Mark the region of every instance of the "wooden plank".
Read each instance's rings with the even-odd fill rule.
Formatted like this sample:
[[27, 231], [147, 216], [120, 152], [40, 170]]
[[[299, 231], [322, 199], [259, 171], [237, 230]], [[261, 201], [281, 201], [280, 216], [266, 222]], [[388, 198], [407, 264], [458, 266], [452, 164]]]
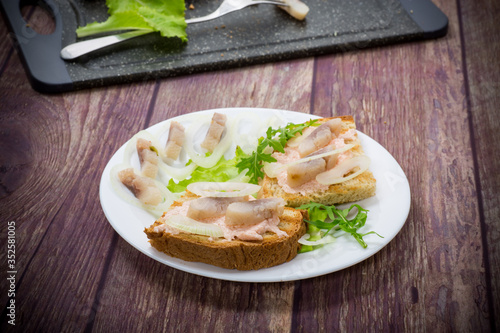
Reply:
[[[97, 331], [116, 330], [144, 330], [161, 331], [172, 330], [181, 332], [196, 330], [203, 326], [205, 331], [220, 331], [232, 326], [234, 331], [247, 331], [252, 328], [262, 331], [288, 331], [291, 323], [294, 283], [273, 283], [269, 284], [239, 283], [204, 278], [173, 269], [147, 258], [120, 239], [98, 305], [96, 317], [92, 327]], [[312, 60], [300, 60], [285, 64], [271, 64], [236, 70], [201, 74], [161, 81], [149, 125], [183, 113], [213, 108], [240, 106], [277, 108], [302, 111], [308, 111], [312, 76]], [[131, 313], [130, 304], [134, 304], [133, 316], [117, 316], [116, 313]], [[134, 285], [124, 296], [123, 287]]]
[[500, 266], [500, 227], [498, 221], [500, 214], [500, 178], [498, 172], [500, 168], [500, 162], [497, 157], [500, 146], [500, 123], [498, 107], [500, 103], [500, 60], [498, 56], [500, 52], [500, 44], [498, 24], [500, 17], [500, 3], [496, 1], [473, 1], [461, 0], [460, 4], [467, 75], [469, 99], [468, 103], [473, 129], [473, 142], [476, 155], [476, 167], [482, 206], [480, 214], [483, 224], [482, 232], [486, 243], [485, 252], [487, 256], [487, 271], [491, 286], [488, 292], [490, 304], [493, 308], [490, 317], [493, 331], [498, 330], [500, 326]]
[[[447, 331], [481, 331], [489, 329], [488, 310], [485, 306], [486, 292], [480, 225], [475, 187], [471, 145], [465, 101], [458, 22], [455, 3], [436, 2], [450, 17], [450, 31], [445, 39], [358, 52], [318, 58], [316, 73], [314, 111], [323, 114], [354, 114], [360, 129], [385, 146], [402, 165], [412, 186], [412, 208], [405, 226], [393, 242], [372, 258], [347, 270], [309, 281], [301, 282], [295, 301], [298, 314], [294, 326], [307, 331], [315, 327], [341, 331], [393, 330], [400, 331], [416, 330]], [[319, 309], [314, 304], [323, 304]], [[301, 295], [312, 295], [301, 299]]]

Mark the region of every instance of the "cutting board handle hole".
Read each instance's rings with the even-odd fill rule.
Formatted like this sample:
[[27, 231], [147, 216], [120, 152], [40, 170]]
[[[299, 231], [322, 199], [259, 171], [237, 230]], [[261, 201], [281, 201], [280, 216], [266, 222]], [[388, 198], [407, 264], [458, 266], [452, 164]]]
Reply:
[[43, 35], [48, 35], [52, 34], [55, 30], [55, 20], [51, 8], [42, 1], [21, 1], [20, 6], [21, 13], [28, 26], [37, 33]]

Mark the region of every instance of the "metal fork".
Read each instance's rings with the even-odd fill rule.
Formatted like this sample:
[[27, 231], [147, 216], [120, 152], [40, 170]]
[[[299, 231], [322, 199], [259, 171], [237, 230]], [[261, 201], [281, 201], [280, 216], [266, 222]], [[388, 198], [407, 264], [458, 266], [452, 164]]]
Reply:
[[[154, 32], [153, 31], [147, 30], [136, 30], [115, 35], [92, 39], [71, 44], [62, 49], [60, 53], [61, 58], [68, 60], [74, 59], [83, 55], [114, 44], [122, 42], [126, 40]], [[212, 13], [206, 16], [186, 20], [187, 24], [197, 23], [212, 20], [219, 17], [252, 5], [261, 4], [270, 4], [288, 7], [284, 0], [224, 0], [220, 6]]]

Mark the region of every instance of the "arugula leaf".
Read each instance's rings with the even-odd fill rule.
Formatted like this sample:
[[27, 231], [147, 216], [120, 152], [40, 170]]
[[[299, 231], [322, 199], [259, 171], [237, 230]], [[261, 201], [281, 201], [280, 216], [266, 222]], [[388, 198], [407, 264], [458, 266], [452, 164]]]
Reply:
[[227, 161], [223, 155], [214, 167], [208, 168], [198, 166], [192, 173], [190, 178], [181, 181], [177, 183], [172, 179], [170, 179], [167, 187], [172, 193], [177, 193], [185, 191], [188, 185], [195, 182], [202, 182], [206, 181], [215, 182], [225, 182], [234, 178], [240, 173], [235, 165], [243, 158], [247, 156], [240, 147], [237, 147], [235, 153], [235, 157]]
[[[287, 142], [298, 133], [302, 134], [302, 131], [306, 128], [312, 126], [318, 126], [317, 119], [312, 119], [303, 124], [297, 124], [289, 123], [284, 127], [276, 129], [269, 127], [266, 132], [266, 136], [259, 139], [257, 149], [248, 157], [243, 159], [235, 165], [241, 171], [248, 169], [247, 175], [250, 177], [249, 183], [258, 184], [260, 178], [264, 178], [264, 173], [262, 170], [264, 162], [276, 162], [276, 159], [272, 155], [273, 151], [278, 151], [284, 153], [284, 148]], [[268, 151], [268, 147], [273, 148], [271, 152]]]
[[[308, 232], [311, 236], [309, 240], [318, 240], [331, 231], [341, 230], [349, 234], [358, 241], [358, 242], [364, 249], [368, 246], [363, 239], [363, 237], [369, 234], [375, 234], [382, 238], [382, 236], [373, 231], [361, 234], [357, 231], [366, 224], [368, 210], [364, 209], [359, 204], [352, 204], [348, 209], [337, 209], [334, 205], [328, 206], [322, 204], [311, 202], [311, 203], [303, 205], [297, 208], [307, 210], [309, 215], [310, 220], [305, 220], [308, 224]], [[320, 246], [302, 246], [300, 253], [311, 251]], [[349, 219], [349, 214], [356, 208], [356, 214], [353, 218]], [[324, 230], [327, 231], [320, 235], [320, 230]], [[314, 239], [310, 239], [314, 236]]]
[[109, 18], [103, 22], [94, 22], [81, 27], [76, 30], [78, 37], [83, 37], [95, 34], [120, 31], [123, 30], [144, 30], [159, 31], [163, 37], [178, 37], [187, 42], [185, 15], [185, 0], [107, 0], [106, 3], [108, 7]]

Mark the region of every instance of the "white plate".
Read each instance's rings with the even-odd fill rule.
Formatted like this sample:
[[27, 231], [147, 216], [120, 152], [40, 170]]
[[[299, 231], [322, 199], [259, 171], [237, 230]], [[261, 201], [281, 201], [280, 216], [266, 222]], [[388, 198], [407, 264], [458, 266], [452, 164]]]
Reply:
[[[386, 149], [369, 137], [358, 131], [358, 135], [366, 154], [370, 157], [372, 162], [370, 168], [377, 181], [376, 196], [359, 202], [362, 207], [369, 210], [367, 223], [359, 232], [375, 231], [385, 238], [381, 238], [373, 234], [363, 237], [368, 245], [365, 250], [350, 236], [340, 237], [337, 241], [318, 250], [298, 255], [292, 261], [270, 268], [253, 271], [241, 271], [225, 269], [201, 263], [188, 262], [167, 256], [151, 247], [143, 230], [154, 222], [155, 218], [147, 212], [126, 202], [114, 192], [110, 180], [110, 171], [113, 166], [122, 163], [125, 149], [125, 145], [120, 148], [109, 161], [102, 175], [100, 186], [100, 198], [102, 207], [109, 222], [119, 235], [141, 252], [160, 262], [177, 269], [202, 276], [232, 281], [253, 282], [273, 282], [297, 280], [319, 276], [341, 270], [358, 263], [377, 253], [395, 237], [406, 221], [410, 207], [410, 190], [408, 181], [403, 171], [397, 162]], [[203, 116], [207, 117], [215, 112], [224, 113], [229, 117], [251, 115], [253, 119], [269, 119], [274, 116], [288, 122], [301, 123], [316, 117], [309, 114], [269, 109], [241, 108], [229, 108], [203, 111], [180, 116], [167, 121], [191, 122]], [[147, 131], [153, 133], [165, 129], [166, 121], [148, 128]], [[264, 132], [254, 133], [263, 136]], [[250, 131], [256, 127], [250, 127]]]

